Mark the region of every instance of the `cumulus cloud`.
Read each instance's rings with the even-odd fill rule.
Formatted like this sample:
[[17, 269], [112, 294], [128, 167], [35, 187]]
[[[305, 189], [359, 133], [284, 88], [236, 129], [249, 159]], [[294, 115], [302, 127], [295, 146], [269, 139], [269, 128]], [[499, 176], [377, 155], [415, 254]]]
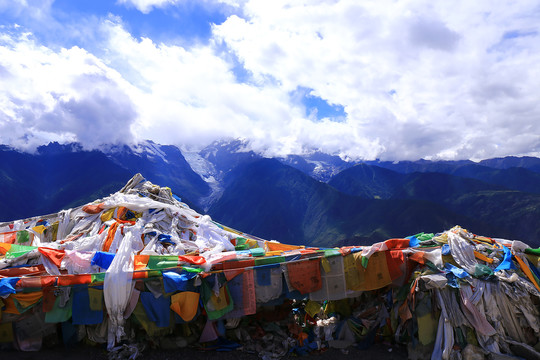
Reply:
[[218, 56], [212, 48], [207, 46], [197, 46], [187, 49], [180, 46], [158, 44], [147, 38], [135, 39], [119, 23], [109, 22], [106, 25], [110, 34], [108, 46], [113, 53], [111, 57], [125, 78], [137, 85], [138, 90], [131, 93], [140, 115], [134, 132], [141, 137], [150, 137], [164, 143], [183, 143], [194, 144], [207, 142], [220, 137], [252, 136], [259, 124], [263, 127], [272, 122], [285, 123], [295, 115], [288, 102], [288, 98], [284, 92], [272, 87], [259, 87], [237, 83], [230, 64]]
[[460, 36], [459, 34], [449, 29], [442, 23], [429, 19], [420, 19], [412, 23], [409, 30], [409, 34], [411, 38], [411, 43], [416, 46], [425, 46], [434, 49], [447, 51], [451, 51], [455, 49]]
[[133, 6], [143, 13], [147, 14], [152, 11], [154, 7], [161, 8], [173, 5], [178, 3], [178, 0], [117, 0], [117, 3], [122, 4]]
[[0, 72], [2, 80], [0, 87], [0, 142], [17, 147], [31, 150], [42, 143], [50, 141], [77, 141], [87, 148], [94, 148], [104, 143], [128, 142], [132, 139], [131, 126], [137, 115], [132, 102], [126, 94], [126, 89], [130, 87], [117, 72], [109, 68], [99, 59], [82, 49], [75, 47], [68, 49], [63, 48], [56, 51], [37, 44], [31, 34], [25, 33], [13, 36], [4, 33], [0, 38]]
[[[533, 2], [522, 1], [494, 6], [488, 2], [459, 2], [450, 4], [419, 1], [410, 2], [390, 1], [360, 3], [352, 1], [304, 3], [285, 1], [262, 2], [253, 0], [245, 5], [245, 18], [231, 17], [224, 23], [215, 27], [215, 35], [233, 49], [248, 70], [260, 79], [273, 78], [287, 90], [300, 86], [311, 88], [319, 96], [333, 104], [342, 104], [347, 114], [346, 122], [335, 127], [341, 128], [339, 149], [360, 157], [401, 158], [440, 157], [453, 158], [486, 157], [539, 151], [540, 107], [532, 100], [540, 95], [534, 80], [538, 76], [538, 6]], [[338, 150], [330, 141], [320, 145], [330, 151]], [[313, 126], [312, 131], [325, 131], [324, 126]], [[516, 146], [514, 137], [520, 137], [522, 146]], [[521, 136], [525, 128], [529, 136]]]
[[[427, 0], [393, 1], [324, 0], [305, 2], [290, 0], [207, 0], [205, 6], [236, 8], [222, 23], [213, 25], [210, 38], [204, 43], [134, 37], [127, 19], [113, 15], [93, 20], [86, 42], [81, 40], [79, 46], [54, 46], [43, 43], [25, 29], [0, 28], [0, 76], [4, 81], [0, 85], [0, 142], [30, 147], [47, 140], [80, 141], [90, 148], [102, 142], [125, 142], [148, 139], [167, 144], [203, 146], [218, 138], [241, 137], [249, 140], [252, 147], [269, 155], [304, 152], [313, 149], [364, 159], [483, 158], [516, 154], [540, 154], [540, 90], [536, 84], [540, 74], [539, 9], [533, 0], [494, 4], [489, 1], [432, 2]], [[143, 13], [180, 6], [189, 0], [119, 0], [121, 4], [135, 7]], [[318, 118], [299, 95], [307, 89], [310, 96], [342, 110], [337, 117]], [[30, 10], [21, 2], [10, 8], [13, 13]], [[52, 17], [50, 1], [41, 13]], [[72, 29], [74, 25], [65, 23], [61, 26]], [[0, 12], [7, 6], [0, 0]], [[83, 40], [85, 31], [77, 36]]]

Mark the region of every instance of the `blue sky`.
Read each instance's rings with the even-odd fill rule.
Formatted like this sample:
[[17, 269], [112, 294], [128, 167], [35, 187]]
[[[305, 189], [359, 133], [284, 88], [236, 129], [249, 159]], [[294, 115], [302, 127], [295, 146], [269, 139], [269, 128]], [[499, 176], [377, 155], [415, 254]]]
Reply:
[[491, 2], [479, 1], [434, 2], [425, 0], [391, 1], [320, 0], [307, 2], [287, 0], [120, 0], [116, 1], [28, 0], [0, 0], [0, 142], [28, 152], [49, 141], [79, 142], [89, 149], [112, 143], [133, 143], [145, 139], [197, 149], [219, 138], [245, 138], [253, 149], [270, 155], [303, 153], [315, 150], [361, 159], [478, 159], [509, 155], [540, 155], [540, 7], [536, 1]]

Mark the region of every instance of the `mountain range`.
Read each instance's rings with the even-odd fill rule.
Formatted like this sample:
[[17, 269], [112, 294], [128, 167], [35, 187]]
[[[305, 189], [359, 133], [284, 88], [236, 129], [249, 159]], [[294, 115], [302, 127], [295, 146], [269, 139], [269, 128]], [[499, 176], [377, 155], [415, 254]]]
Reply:
[[250, 150], [249, 143], [241, 140], [215, 141], [200, 152], [147, 141], [134, 145], [106, 145], [100, 150], [85, 151], [80, 145], [51, 143], [40, 147], [33, 153], [25, 153], [0, 145], [0, 221], [8, 221], [43, 215], [83, 204], [108, 195], [118, 190], [136, 173], [161, 186], [167, 186], [186, 203], [197, 211], [208, 214], [216, 221], [266, 239], [273, 239], [286, 243], [328, 247], [350, 245], [364, 245], [394, 237], [402, 237], [422, 232], [440, 232], [459, 224], [477, 234], [525, 241], [535, 247], [540, 245], [540, 159], [531, 157], [507, 157], [479, 161], [375, 161], [355, 162], [315, 151], [309, 154], [269, 158]]

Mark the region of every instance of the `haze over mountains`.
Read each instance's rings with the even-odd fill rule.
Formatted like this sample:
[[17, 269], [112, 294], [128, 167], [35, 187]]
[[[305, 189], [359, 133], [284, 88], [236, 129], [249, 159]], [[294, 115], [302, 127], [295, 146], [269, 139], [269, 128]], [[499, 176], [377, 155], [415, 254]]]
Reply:
[[190, 206], [200, 212], [208, 213], [216, 221], [266, 239], [275, 239], [285, 243], [321, 246], [356, 245], [368, 244], [393, 237], [402, 237], [420, 232], [440, 232], [458, 224], [478, 234], [522, 240], [533, 246], [540, 246], [540, 159], [528, 157], [510, 157], [485, 160], [477, 163], [470, 161], [421, 161], [392, 162], [372, 161], [360, 163], [348, 162], [336, 156], [315, 152], [307, 156], [292, 155], [282, 158], [265, 158], [249, 150], [244, 141], [217, 141], [201, 151], [190, 151], [169, 145], [159, 145], [149, 141], [133, 146], [110, 146], [103, 150], [86, 151], [76, 144], [62, 145], [55, 143], [40, 147], [35, 154], [23, 153], [0, 145], [0, 204], [0, 222], [42, 215], [89, 202], [119, 190], [132, 175], [140, 171], [146, 179], [162, 186], [168, 186]]

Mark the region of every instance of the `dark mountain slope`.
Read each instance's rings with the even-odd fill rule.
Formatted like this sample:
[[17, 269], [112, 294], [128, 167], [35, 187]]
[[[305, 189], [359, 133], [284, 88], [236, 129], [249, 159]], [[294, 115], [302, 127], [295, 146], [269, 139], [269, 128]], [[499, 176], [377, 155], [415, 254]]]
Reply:
[[62, 145], [55, 143], [40, 147], [35, 154], [22, 153], [5, 147], [0, 148], [0, 185], [2, 189], [0, 200], [3, 206], [0, 210], [0, 222], [47, 214], [63, 209], [75, 207], [111, 194], [121, 189], [134, 174], [139, 172], [147, 179], [157, 184], [165, 184], [186, 203], [197, 210], [196, 201], [209, 193], [210, 187], [191, 168], [178, 148], [173, 146], [160, 146], [150, 142], [146, 142], [135, 150], [127, 146], [113, 147], [106, 153], [99, 151], [85, 151], [77, 144]]
[[452, 175], [479, 180], [489, 184], [498, 185], [508, 189], [536, 193], [540, 193], [540, 159], [534, 158], [523, 158], [507, 157], [509, 158], [487, 160], [477, 163], [468, 160], [456, 161], [429, 161], [425, 160], [413, 161], [404, 161], [395, 163], [391, 162], [368, 162], [367, 164], [380, 167], [400, 173], [409, 174], [416, 172], [425, 173], [439, 173]]
[[480, 180], [484, 182], [501, 186], [507, 189], [540, 194], [540, 174], [525, 168], [511, 167], [512, 168], [497, 169], [474, 164], [470, 164], [458, 168], [452, 173], [455, 175]]
[[330, 185], [344, 193], [371, 199], [377, 198], [386, 199], [393, 197], [396, 192], [405, 181], [406, 175], [377, 166], [364, 164], [360, 164], [343, 171], [333, 177], [328, 183]]
[[535, 172], [540, 174], [540, 158], [532, 157], [521, 157], [509, 156], [502, 158], [496, 158], [484, 160], [480, 161], [479, 164], [485, 166], [493, 168], [502, 169], [506, 169], [514, 167], [526, 168], [527, 169]]
[[35, 162], [32, 155], [20, 153], [3, 147], [0, 152], [0, 221], [18, 219], [34, 215], [39, 215], [35, 207], [42, 198], [36, 184], [39, 178], [40, 168], [40, 164]]
[[123, 186], [132, 175], [127, 170], [120, 168], [107, 158], [103, 153], [96, 151], [78, 151], [74, 149], [60, 149], [58, 144], [54, 144], [50, 147], [40, 147], [36, 155], [24, 154], [11, 150], [0, 151], [1, 174], [0, 181], [3, 189], [0, 195], [0, 199], [3, 205], [0, 211], [0, 220], [7, 221], [56, 212], [64, 208], [74, 207], [107, 195], [116, 191]]
[[303, 243], [304, 238], [302, 226], [303, 218], [308, 209], [308, 203], [310, 199], [324, 184], [317, 182], [301, 172], [280, 164], [277, 160], [263, 159], [250, 164], [238, 167], [228, 175], [226, 179], [227, 186], [221, 198], [208, 211], [215, 220], [249, 233], [265, 238], [287, 242], [279, 239], [287, 239], [290, 243], [299, 244]]
[[319, 182], [297, 170], [271, 159], [263, 159], [244, 166], [238, 167], [228, 175], [226, 188], [221, 199], [212, 206], [209, 213], [217, 221], [264, 238], [275, 239], [285, 243], [324, 246], [332, 246], [348, 244], [367, 244], [390, 237], [402, 236], [423, 231], [440, 231], [458, 224], [488, 231], [488, 226], [465, 216], [453, 213], [441, 206], [427, 201], [407, 200], [373, 200], [344, 194], [324, 183]]
[[[540, 195], [507, 189], [512, 187], [527, 188], [533, 191], [536, 184], [533, 180], [537, 175], [526, 169], [514, 168], [499, 170], [473, 164], [469, 164], [458, 168], [456, 172], [490, 181], [491, 183], [484, 182], [479, 180], [441, 173], [418, 173], [405, 174], [386, 172], [382, 178], [379, 168], [372, 170], [380, 176], [369, 177], [364, 174], [370, 174], [365, 165], [358, 171], [356, 167], [343, 171], [328, 183], [342, 191], [347, 191], [354, 195], [354, 191], [359, 189], [357, 194], [365, 196], [366, 189], [382, 188], [378, 193], [386, 193], [388, 198], [395, 200], [412, 199], [429, 201], [443, 207], [453, 214], [461, 214], [468, 219], [474, 219], [483, 224], [489, 224], [490, 231], [485, 233], [498, 237], [506, 237], [520, 239], [527, 241], [533, 246], [539, 245], [540, 219], [538, 212], [540, 208]], [[477, 233], [482, 233], [480, 229], [459, 223]]]
[[[534, 247], [540, 246], [540, 195], [524, 193], [516, 191], [484, 191], [476, 193], [468, 194], [454, 200], [451, 206], [455, 209], [457, 209], [467, 216], [476, 218], [491, 224], [497, 224], [498, 227], [505, 230], [508, 235], [500, 235], [496, 232], [489, 234], [494, 237], [504, 237], [523, 241]], [[472, 231], [480, 233], [477, 229]]]
[[347, 194], [370, 198], [397, 199], [419, 199], [441, 203], [462, 195], [483, 190], [501, 190], [506, 188], [497, 185], [493, 185], [474, 179], [470, 179], [443, 173], [417, 172], [406, 174], [400, 173], [372, 165], [360, 164], [341, 172], [330, 180], [329, 184], [338, 190]]
[[403, 182], [396, 190], [392, 197], [395, 199], [420, 199], [430, 201], [441, 204], [446, 204], [466, 194], [475, 193], [479, 191], [494, 190], [506, 190], [503, 187], [482, 182], [478, 180], [466, 178], [440, 173], [414, 173], [405, 175]]
[[449, 161], [431, 161], [422, 159], [417, 161], [401, 161], [397, 162], [383, 161], [376, 161], [366, 162], [367, 164], [381, 167], [401, 173], [426, 172], [449, 173], [453, 173], [455, 169], [464, 165], [473, 164], [475, 163], [469, 160]]

